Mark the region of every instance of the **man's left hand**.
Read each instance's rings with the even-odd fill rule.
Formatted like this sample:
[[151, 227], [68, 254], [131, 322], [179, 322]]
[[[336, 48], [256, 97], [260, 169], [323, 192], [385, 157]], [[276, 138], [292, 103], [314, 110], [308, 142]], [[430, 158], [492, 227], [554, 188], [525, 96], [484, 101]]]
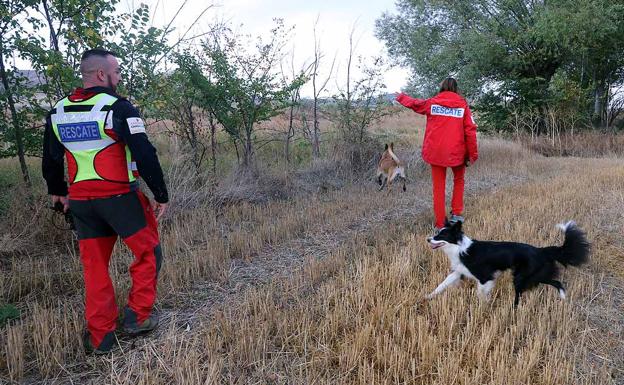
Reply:
[[67, 213], [67, 212], [69, 208], [69, 202], [67, 196], [51, 195], [52, 201], [52, 206], [54, 207], [57, 203], [61, 204], [63, 209], [63, 213]]

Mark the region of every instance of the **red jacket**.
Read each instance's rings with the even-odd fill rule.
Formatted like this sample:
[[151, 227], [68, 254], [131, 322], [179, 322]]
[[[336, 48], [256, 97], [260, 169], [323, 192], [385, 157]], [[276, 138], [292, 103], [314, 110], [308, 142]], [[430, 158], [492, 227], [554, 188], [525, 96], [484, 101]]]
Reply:
[[452, 167], [463, 164], [467, 160], [473, 162], [477, 160], [478, 156], [476, 133], [477, 126], [472, 117], [470, 109], [464, 98], [453, 92], [445, 91], [429, 99], [416, 99], [402, 93], [395, 99], [404, 106], [410, 108], [416, 112], [427, 116], [427, 120], [424, 140], [422, 148], [422, 157], [424, 161], [430, 164], [439, 166]]

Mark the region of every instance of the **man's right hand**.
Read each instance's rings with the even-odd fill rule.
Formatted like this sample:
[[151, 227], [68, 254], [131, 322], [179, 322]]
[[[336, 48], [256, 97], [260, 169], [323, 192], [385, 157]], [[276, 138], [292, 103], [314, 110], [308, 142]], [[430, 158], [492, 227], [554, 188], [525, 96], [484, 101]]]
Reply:
[[169, 203], [160, 203], [156, 201], [151, 201], [152, 210], [153, 210], [156, 216], [156, 221], [159, 222], [161, 218], [167, 210], [168, 204]]
[[67, 213], [69, 209], [69, 202], [67, 196], [65, 196], [51, 195], [52, 201], [52, 206], [54, 207], [57, 203], [61, 204], [63, 209], [63, 213]]

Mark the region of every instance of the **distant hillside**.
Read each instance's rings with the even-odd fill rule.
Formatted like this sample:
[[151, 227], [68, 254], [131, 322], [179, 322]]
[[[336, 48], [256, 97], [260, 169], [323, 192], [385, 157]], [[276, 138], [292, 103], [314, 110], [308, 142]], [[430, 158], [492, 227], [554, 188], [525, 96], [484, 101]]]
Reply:
[[[26, 78], [27, 80], [27, 86], [32, 87], [44, 83], [44, 78], [34, 70], [16, 70], [15, 73], [17, 77]], [[4, 91], [4, 86], [0, 81], [0, 90]]]
[[[395, 94], [393, 93], [387, 93], [382, 96], [382, 98], [386, 103], [391, 104], [393, 105], [397, 103], [395, 100]], [[323, 97], [318, 99], [319, 106], [320, 105], [331, 105], [335, 103], [335, 100], [331, 97]], [[313, 99], [308, 97], [302, 97], [301, 102], [304, 105], [311, 105], [313, 101]]]

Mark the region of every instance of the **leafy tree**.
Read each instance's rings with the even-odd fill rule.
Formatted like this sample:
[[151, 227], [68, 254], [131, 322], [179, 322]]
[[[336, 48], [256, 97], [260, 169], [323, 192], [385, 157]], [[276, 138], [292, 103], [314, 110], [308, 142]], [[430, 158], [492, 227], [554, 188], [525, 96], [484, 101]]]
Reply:
[[[289, 63], [290, 65], [289, 74], [284, 67], [284, 63], [280, 64], [282, 76], [282, 82], [283, 86], [290, 89], [289, 98], [289, 104], [287, 114], [288, 118], [287, 131], [284, 138], [284, 158], [289, 164], [291, 160], [291, 142], [295, 136], [296, 128], [296, 121], [305, 114], [302, 110], [301, 95], [301, 88], [308, 80], [313, 78], [310, 74], [315, 66], [314, 62], [308, 65], [304, 63], [300, 69], [295, 69], [295, 51], [293, 46]], [[299, 82], [296, 87], [289, 87], [290, 83], [299, 79], [304, 80]], [[313, 148], [313, 154], [315, 152]]]
[[[199, 108], [201, 94], [195, 82], [198, 78], [207, 81], [203, 73], [199, 70], [200, 66], [197, 56], [187, 49], [176, 54], [176, 62], [178, 67], [172, 72], [161, 77], [159, 100], [153, 104], [153, 109], [158, 116], [171, 121], [175, 127], [170, 128], [170, 132], [180, 137], [190, 150], [191, 160], [196, 170], [199, 171], [207, 152], [207, 146], [205, 142], [206, 130], [204, 111]], [[212, 149], [213, 171], [216, 171], [214, 145]], [[217, 128], [212, 126], [215, 130], [210, 130], [211, 136], [211, 143], [214, 144], [214, 136]]]
[[368, 63], [363, 58], [359, 58], [359, 65], [362, 75], [360, 79], [353, 79], [352, 72], [354, 59], [354, 29], [349, 36], [349, 49], [347, 60], [345, 81], [338, 94], [333, 97], [335, 105], [330, 118], [337, 127], [346, 146], [344, 150], [354, 170], [361, 171], [366, 169], [374, 151], [370, 146], [366, 145], [371, 142], [368, 130], [372, 124], [376, 122], [384, 116], [390, 113], [387, 104], [384, 100], [384, 88], [383, 77], [386, 67], [384, 61], [379, 57], [372, 58], [372, 62]]
[[241, 36], [234, 34], [228, 27], [214, 30], [210, 38], [204, 41], [203, 50], [206, 60], [202, 68], [195, 68], [194, 82], [201, 91], [201, 106], [213, 116], [233, 140], [238, 151], [242, 152], [242, 159], [238, 159], [245, 169], [253, 165], [255, 146], [258, 141], [255, 130], [257, 123], [268, 120], [289, 106], [292, 91], [301, 86], [305, 79], [303, 74], [285, 83], [280, 79], [279, 66], [289, 31], [285, 28], [282, 20], [277, 19], [275, 28], [271, 29], [270, 40], [265, 42], [258, 38], [254, 49], [250, 50], [243, 44]]
[[[24, 179], [28, 185], [30, 180], [25, 160], [26, 155], [39, 155], [41, 150], [41, 138], [44, 116], [57, 100], [66, 95], [77, 83], [77, 71], [81, 52], [88, 47], [102, 45], [101, 34], [111, 27], [109, 20], [116, 1], [95, 1], [87, 3], [75, 0], [63, 1], [50, 0], [32, 1], [6, 1], [0, 2], [0, 74], [3, 92], [0, 98], [0, 110], [9, 112], [10, 119], [4, 113], [0, 122], [0, 141], [4, 144], [0, 157], [18, 156]], [[34, 72], [27, 77], [25, 72], [6, 65], [7, 61], [16, 56], [30, 63]], [[49, 42], [44, 36], [49, 36]]]
[[26, 110], [18, 110], [18, 104], [26, 102], [32, 97], [32, 93], [28, 91], [28, 79], [6, 64], [6, 60], [12, 56], [12, 52], [16, 49], [16, 40], [27, 33], [24, 28], [24, 21], [31, 19], [28, 15], [28, 10], [36, 2], [32, 1], [25, 1], [3, 0], [0, 4], [0, 78], [2, 86], [2, 93], [0, 97], [0, 109], [2, 113], [0, 121], [0, 143], [7, 143], [8, 147], [3, 148], [0, 155], [6, 156], [6, 154], [17, 155], [25, 183], [30, 186], [30, 178], [26, 162], [26, 146], [23, 128], [25, 124], [27, 114]]
[[33, 9], [34, 13], [41, 16], [31, 19], [31, 25], [38, 33], [20, 39], [18, 43], [21, 56], [30, 63], [32, 67], [43, 79], [37, 90], [46, 96], [45, 102], [47, 110], [58, 100], [70, 93], [73, 88], [79, 85], [79, 70], [80, 58], [83, 51], [89, 48], [105, 46], [107, 37], [112, 37], [121, 24], [113, 15], [118, 0], [108, 1], [96, 1], [86, 2], [78, 0], [40, 0]]
[[[87, 2], [79, 0], [1, 0], [0, 5], [0, 75], [3, 91], [0, 97], [0, 143], [0, 157], [18, 156], [25, 182], [29, 182], [25, 156], [40, 155], [43, 119], [48, 110], [75, 87], [79, 85], [79, 68], [81, 53], [90, 48], [103, 47], [116, 51], [121, 60], [124, 80], [119, 91], [138, 102], [140, 108], [154, 105], [159, 100], [163, 65], [175, 47], [196, 37], [187, 37], [193, 25], [173, 44], [168, 43], [168, 36], [172, 32], [171, 23], [164, 29], [149, 26], [149, 8], [142, 3], [135, 11], [120, 13], [115, 10], [119, 0], [108, 1], [98, 0]], [[16, 56], [29, 63], [38, 79], [34, 82], [7, 62]], [[211, 6], [198, 13], [197, 21]], [[144, 112], [151, 112], [150, 108], [144, 108]]]
[[[399, 15], [384, 14], [377, 22], [377, 35], [386, 42], [391, 55], [413, 70], [414, 77], [410, 89], [432, 93], [438, 81], [449, 75], [457, 76], [464, 92], [475, 99], [492, 124], [501, 129], [509, 112], [518, 109], [538, 109], [543, 119], [551, 101], [552, 80], [557, 73], [578, 83], [580, 88], [594, 91], [596, 99], [604, 102], [605, 88], [616, 79], [621, 78], [624, 58], [624, 27], [621, 21], [624, 17], [624, 5], [621, 1], [597, 0], [478, 0], [474, 1], [426, 0], [400, 0], [398, 4]], [[580, 101], [579, 107], [586, 108], [588, 96]], [[595, 110], [603, 109], [602, 102]]]

